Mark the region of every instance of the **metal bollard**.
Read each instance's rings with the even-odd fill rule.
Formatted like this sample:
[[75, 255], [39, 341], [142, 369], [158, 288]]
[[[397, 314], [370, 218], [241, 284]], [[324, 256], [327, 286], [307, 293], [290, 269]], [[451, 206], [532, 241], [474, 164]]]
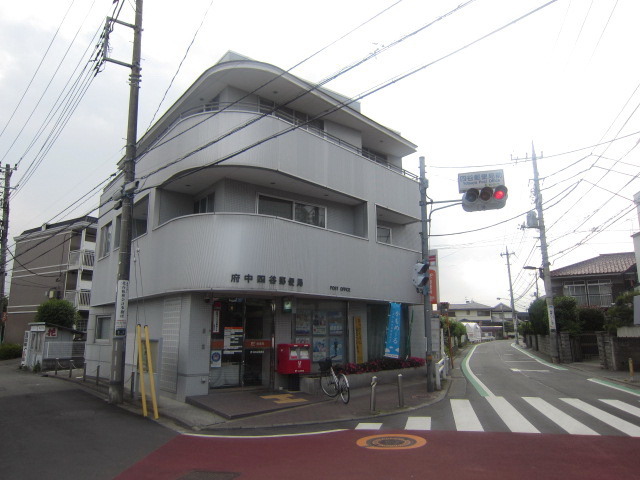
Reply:
[[100, 372], [100, 365], [97, 366], [96, 375], [96, 386], [99, 386]]
[[55, 365], [54, 370], [56, 377], [58, 373], [58, 371], [59, 360], [57, 357], [55, 360]]
[[376, 394], [377, 376], [373, 376], [372, 378], [371, 385], [371, 391], [370, 408], [371, 412], [376, 412]]
[[86, 363], [84, 363], [83, 366], [83, 382], [86, 382]]
[[72, 372], [74, 365], [72, 361], [70, 359], [69, 365], [69, 369], [68, 378], [72, 378]]
[[398, 404], [399, 408], [403, 408], [404, 407], [404, 403], [403, 382], [403, 378], [402, 374], [398, 374]]
[[631, 358], [628, 359], [629, 367], [630, 379], [628, 380], [633, 381], [634, 379], [634, 372], [633, 359]]

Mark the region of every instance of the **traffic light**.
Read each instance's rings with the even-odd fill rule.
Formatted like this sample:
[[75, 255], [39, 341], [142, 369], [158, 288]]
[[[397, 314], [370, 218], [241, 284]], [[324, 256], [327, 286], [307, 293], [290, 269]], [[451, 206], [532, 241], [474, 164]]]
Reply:
[[414, 265], [413, 270], [412, 281], [415, 286], [419, 289], [423, 289], [427, 285], [429, 281], [429, 262], [419, 262]]
[[486, 186], [479, 190], [476, 188], [471, 188], [465, 191], [462, 198], [462, 205], [464, 210], [468, 212], [485, 210], [500, 209], [505, 206], [508, 195], [508, 190], [506, 186], [501, 185], [494, 188], [495, 187]]

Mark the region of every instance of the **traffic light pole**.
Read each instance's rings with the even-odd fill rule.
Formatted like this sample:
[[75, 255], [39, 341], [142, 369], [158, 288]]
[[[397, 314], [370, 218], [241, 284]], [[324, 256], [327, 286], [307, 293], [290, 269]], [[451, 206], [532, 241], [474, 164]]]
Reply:
[[[137, 134], [138, 104], [141, 73], [141, 44], [142, 22], [142, 8], [143, 0], [136, 0], [135, 25], [124, 24], [133, 28], [134, 33], [133, 50], [130, 79], [130, 90], [127, 133], [125, 158], [121, 167], [123, 174], [123, 190], [119, 258], [117, 282], [117, 292], [112, 357], [109, 387], [109, 402], [113, 404], [122, 403], [124, 398], [124, 378], [126, 351], [126, 340], [131, 252], [133, 191], [131, 187], [135, 179], [135, 165]], [[114, 63], [123, 64], [114, 60]]]
[[[431, 316], [431, 307], [429, 295], [429, 281], [423, 287], [423, 310], [425, 327], [426, 345], [427, 392], [434, 392], [434, 368], [432, 339]], [[425, 157], [419, 157], [420, 175], [420, 182], [419, 186], [420, 192], [421, 222], [422, 227], [421, 234], [421, 245], [422, 263], [429, 264], [428, 236], [428, 221], [426, 208], [427, 204], [427, 197], [426, 193], [428, 185], [425, 172]]]
[[542, 204], [542, 197], [540, 192], [539, 179], [535, 149], [532, 142], [532, 161], [534, 172], [534, 187], [535, 201], [538, 218], [538, 226], [540, 233], [540, 240], [542, 259], [543, 279], [545, 290], [545, 298], [547, 307], [549, 322], [550, 344], [550, 352], [553, 363], [559, 363], [559, 356], [557, 340], [557, 334], [554, 310], [549, 263], [547, 244]]

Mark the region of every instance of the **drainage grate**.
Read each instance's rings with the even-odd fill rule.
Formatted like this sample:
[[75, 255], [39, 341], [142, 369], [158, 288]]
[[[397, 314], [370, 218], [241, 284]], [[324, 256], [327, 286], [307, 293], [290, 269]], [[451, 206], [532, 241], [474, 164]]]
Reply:
[[240, 473], [230, 472], [221, 472], [199, 471], [192, 471], [181, 477], [177, 480], [232, 480], [240, 476]]

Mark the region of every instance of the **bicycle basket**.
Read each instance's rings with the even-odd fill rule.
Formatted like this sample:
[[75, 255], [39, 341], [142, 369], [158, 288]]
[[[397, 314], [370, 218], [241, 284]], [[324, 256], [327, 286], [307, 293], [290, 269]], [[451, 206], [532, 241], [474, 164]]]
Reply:
[[320, 369], [321, 372], [325, 372], [329, 370], [331, 368], [332, 364], [332, 362], [330, 358], [326, 358], [326, 359], [319, 361], [318, 362]]

